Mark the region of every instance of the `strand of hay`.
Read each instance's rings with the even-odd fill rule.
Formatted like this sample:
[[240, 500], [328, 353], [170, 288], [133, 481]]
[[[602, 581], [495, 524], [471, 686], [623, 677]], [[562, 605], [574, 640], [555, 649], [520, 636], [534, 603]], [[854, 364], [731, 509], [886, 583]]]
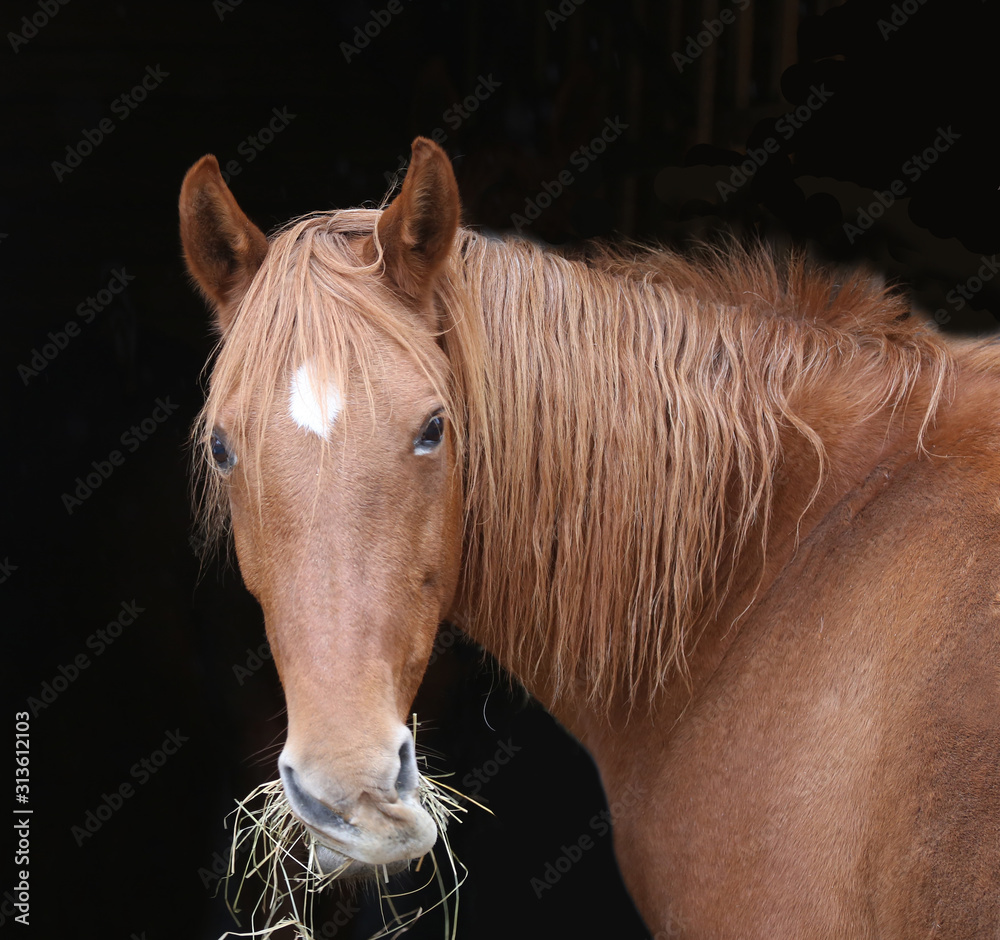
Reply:
[[[229, 865], [223, 880], [228, 908], [238, 924], [247, 881], [259, 876], [265, 885], [250, 912], [249, 931], [227, 931], [219, 940], [234, 937], [268, 940], [289, 930], [294, 940], [316, 940], [313, 930], [315, 898], [341, 876], [350, 863], [333, 872], [322, 873], [316, 857], [317, 840], [292, 813], [279, 779], [262, 784], [237, 803]], [[425, 883], [407, 892], [390, 893], [386, 869], [376, 879], [384, 927], [369, 940], [399, 935], [422, 916], [440, 906], [444, 916], [446, 940], [456, 940], [459, 889], [467, 876], [467, 870], [453, 853], [447, 834], [448, 823], [467, 811], [462, 799], [490, 812], [483, 806], [444, 783], [441, 778], [421, 773], [418, 789], [421, 803], [434, 819], [448, 863], [445, 873], [434, 850], [429, 853], [434, 867]], [[394, 902], [423, 890], [433, 881], [437, 883], [441, 896], [433, 905], [401, 915]], [[229, 886], [237, 878], [236, 897], [230, 902]], [[246, 852], [246, 861], [240, 873], [238, 859]], [[426, 856], [418, 860], [414, 870], [419, 872]], [[449, 875], [453, 887], [446, 887], [445, 874]], [[417, 727], [414, 714], [414, 740]]]

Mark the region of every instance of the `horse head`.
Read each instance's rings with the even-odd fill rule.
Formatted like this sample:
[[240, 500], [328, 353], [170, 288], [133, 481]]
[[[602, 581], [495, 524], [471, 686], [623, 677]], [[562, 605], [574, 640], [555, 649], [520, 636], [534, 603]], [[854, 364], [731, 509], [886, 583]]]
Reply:
[[429, 851], [438, 836], [434, 822], [420, 802], [420, 778], [407, 719], [439, 626], [454, 602], [462, 542], [461, 482], [456, 468], [457, 430], [449, 410], [449, 363], [442, 347], [437, 289], [453, 250], [460, 212], [457, 187], [448, 158], [436, 144], [417, 138], [403, 188], [386, 210], [355, 210], [297, 221], [269, 241], [238, 207], [212, 156], [204, 156], [187, 172], [180, 198], [181, 235], [189, 272], [213, 308], [221, 338], [205, 407], [195, 433], [212, 491], [226, 506], [243, 581], [259, 601], [287, 704], [289, 733], [278, 763], [289, 806], [317, 840], [322, 868], [356, 876], [385, 865], [390, 872]]

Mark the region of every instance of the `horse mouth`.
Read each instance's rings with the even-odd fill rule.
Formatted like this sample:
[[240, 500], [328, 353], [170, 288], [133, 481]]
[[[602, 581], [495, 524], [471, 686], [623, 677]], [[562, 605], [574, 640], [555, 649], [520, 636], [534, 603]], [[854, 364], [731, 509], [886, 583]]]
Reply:
[[373, 878], [404, 870], [411, 861], [424, 855], [431, 850], [438, 837], [438, 829], [434, 818], [422, 804], [417, 791], [389, 801], [378, 800], [370, 794], [364, 794], [337, 811], [308, 791], [292, 766], [281, 766], [282, 787], [287, 808], [309, 834], [314, 850], [314, 859], [322, 875], [350, 879]]

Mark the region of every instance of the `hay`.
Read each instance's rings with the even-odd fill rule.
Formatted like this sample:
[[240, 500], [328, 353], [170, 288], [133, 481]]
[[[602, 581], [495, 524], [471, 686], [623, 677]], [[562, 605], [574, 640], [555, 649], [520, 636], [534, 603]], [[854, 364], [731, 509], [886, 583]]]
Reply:
[[[335, 883], [350, 864], [350, 860], [334, 872], [322, 873], [316, 856], [317, 840], [292, 812], [279, 779], [259, 785], [245, 798], [237, 802], [233, 824], [234, 831], [228, 869], [223, 881], [228, 907], [238, 925], [248, 881], [258, 876], [265, 885], [250, 911], [250, 930], [226, 932], [219, 940], [235, 937], [269, 940], [280, 935], [300, 940], [316, 940], [313, 930], [315, 900], [322, 891]], [[420, 917], [440, 906], [443, 910], [445, 939], [456, 938], [459, 890], [468, 872], [453, 853], [447, 834], [448, 823], [467, 811], [463, 800], [490, 811], [443, 782], [441, 777], [421, 773], [418, 789], [421, 804], [433, 818], [448, 862], [444, 871], [434, 849], [429, 854], [434, 866], [425, 883], [410, 891], [396, 894], [389, 891], [386, 868], [375, 876], [384, 926], [369, 940], [400, 935]], [[401, 914], [395, 902], [421, 891], [433, 881], [437, 883], [441, 898], [429, 907]], [[231, 880], [237, 879], [235, 899], [229, 901]], [[239, 858], [246, 853], [246, 862], [238, 875]], [[419, 872], [427, 855], [418, 859], [414, 871]], [[413, 732], [416, 740], [416, 718], [415, 714]], [[446, 887], [446, 875], [452, 887]]]

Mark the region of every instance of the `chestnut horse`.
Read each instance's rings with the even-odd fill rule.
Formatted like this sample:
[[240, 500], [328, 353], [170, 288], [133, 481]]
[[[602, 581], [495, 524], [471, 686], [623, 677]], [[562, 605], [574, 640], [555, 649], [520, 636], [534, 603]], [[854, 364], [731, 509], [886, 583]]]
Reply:
[[323, 847], [320, 863], [356, 874], [397, 869], [430, 850], [437, 832], [418, 796], [419, 776], [406, 720], [441, 621], [457, 622], [530, 690], [593, 755], [612, 806], [616, 855], [625, 882], [653, 935], [699, 938], [1000, 937], [1000, 356], [995, 344], [941, 337], [880, 282], [757, 250], [696, 251], [690, 259], [658, 250], [592, 248], [574, 258], [519, 239], [489, 237], [461, 226], [456, 178], [442, 149], [418, 137], [402, 190], [387, 208], [320, 213], [292, 222], [269, 241], [239, 208], [210, 155], [189, 170], [179, 200], [184, 253], [191, 273], [213, 307], [222, 338], [195, 438], [205, 454], [204, 510], [209, 528], [231, 527], [244, 581], [260, 603], [288, 707], [288, 736], [278, 766], [290, 806]]

